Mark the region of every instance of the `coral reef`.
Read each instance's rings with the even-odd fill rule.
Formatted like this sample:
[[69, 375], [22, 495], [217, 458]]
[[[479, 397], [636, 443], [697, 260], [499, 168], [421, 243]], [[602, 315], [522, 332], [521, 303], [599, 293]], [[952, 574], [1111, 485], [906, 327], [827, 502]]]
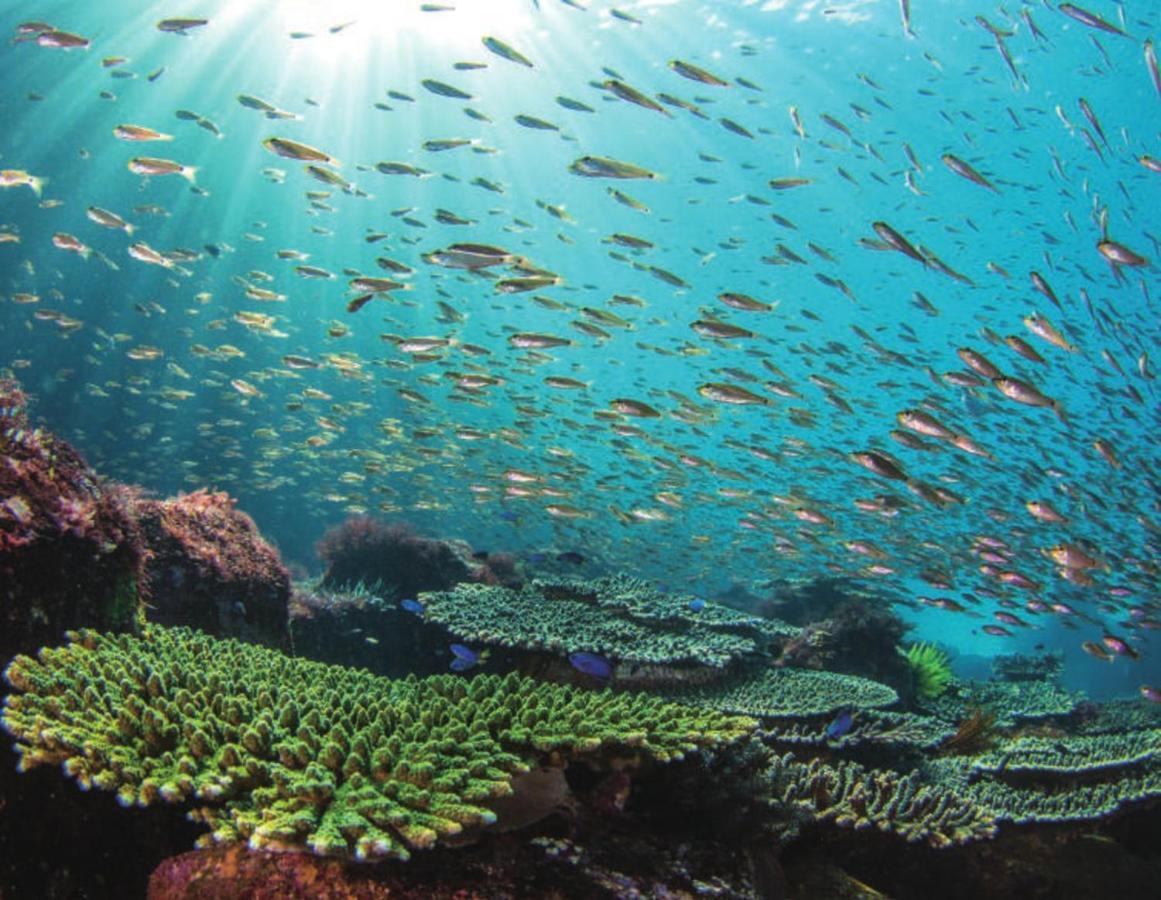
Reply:
[[772, 802], [791, 805], [810, 819], [855, 829], [874, 828], [899, 835], [909, 842], [922, 842], [939, 849], [994, 836], [997, 824], [989, 811], [951, 790], [924, 783], [916, 772], [904, 776], [885, 770], [869, 770], [853, 762], [827, 763], [820, 759], [802, 763], [789, 754], [775, 760], [770, 772]]
[[291, 579], [276, 550], [263, 539], [251, 517], [235, 507], [235, 501], [223, 492], [197, 491], [166, 500], [136, 500], [133, 509], [149, 552], [144, 574], [150, 601], [148, 620], [165, 625], [186, 625], [220, 637], [236, 637], [280, 648], [286, 644], [287, 607]]
[[103, 482], [68, 443], [29, 422], [26, 397], [14, 381], [0, 379], [0, 661], [58, 638], [64, 629], [86, 625], [112, 630], [136, 628], [141, 609], [140, 573], [147, 553], [131, 510], [132, 491]]
[[744, 657], [761, 652], [774, 636], [791, 629], [781, 623], [756, 618], [713, 603], [694, 612], [688, 596], [663, 593], [644, 581], [626, 576], [614, 576], [588, 581], [564, 578], [532, 580], [519, 591], [476, 584], [461, 584], [453, 590], [424, 593], [425, 620], [446, 627], [456, 638], [469, 642], [566, 656], [575, 651], [598, 653], [623, 664], [722, 668]]
[[888, 686], [859, 677], [804, 669], [782, 668], [767, 668], [754, 673], [741, 674], [709, 683], [676, 688], [664, 693], [669, 699], [728, 712], [763, 718], [802, 718], [829, 714], [845, 708], [868, 710], [891, 705], [899, 699], [897, 693]]
[[211, 828], [213, 842], [248, 841], [252, 847], [307, 848], [318, 854], [408, 858], [411, 849], [432, 847], [436, 842], [497, 820], [487, 802], [512, 793], [512, 776], [527, 771], [541, 758], [594, 760], [613, 752], [667, 761], [698, 749], [730, 743], [753, 731], [753, 720], [670, 703], [639, 693], [590, 692], [532, 681], [517, 675], [388, 680], [365, 672], [295, 659], [256, 645], [220, 640], [187, 629], [150, 626], [143, 637], [83, 631], [71, 634], [68, 646], [43, 649], [36, 659], [19, 655], [5, 674], [15, 693], [8, 697], [2, 723], [16, 741], [21, 770], [57, 763], [82, 786], [115, 791], [122, 805], [197, 801], [192, 817]]
[[910, 645], [905, 651], [900, 649], [900, 653], [907, 662], [912, 673], [916, 694], [923, 699], [929, 700], [939, 697], [944, 691], [952, 678], [949, 658], [945, 652], [928, 643], [923, 642]]
[[[322, 583], [325, 588], [340, 589], [360, 583], [379, 583], [393, 600], [414, 596], [423, 591], [447, 590], [462, 582], [502, 584], [519, 578], [513, 560], [503, 554], [489, 554], [482, 560], [475, 557], [470, 546], [463, 541], [434, 539], [418, 535], [410, 525], [402, 522], [386, 523], [369, 516], [354, 516], [327, 531], [315, 548], [325, 567]], [[497, 556], [497, 570], [490, 569], [488, 558]]]

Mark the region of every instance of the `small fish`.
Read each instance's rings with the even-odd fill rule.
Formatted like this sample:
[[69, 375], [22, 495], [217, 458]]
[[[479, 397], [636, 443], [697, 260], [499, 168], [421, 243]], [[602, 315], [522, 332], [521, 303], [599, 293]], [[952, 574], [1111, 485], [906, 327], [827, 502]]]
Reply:
[[851, 729], [854, 719], [852, 710], [848, 708], [844, 708], [837, 713], [834, 718], [826, 727], [824, 734], [827, 740], [836, 740], [841, 738], [847, 734]]
[[459, 672], [467, 671], [486, 661], [489, 655], [489, 651], [478, 652], [462, 644], [454, 643], [448, 646], [455, 658], [450, 662], [449, 667], [452, 671]]
[[728, 87], [729, 83], [707, 71], [689, 63], [675, 59], [669, 61], [669, 68], [682, 77], [704, 84], [713, 86]]
[[1086, 641], [1081, 644], [1082, 650], [1092, 656], [1104, 662], [1112, 662], [1114, 659], [1114, 655], [1102, 645], [1094, 641]]
[[120, 124], [113, 129], [114, 136], [121, 140], [138, 142], [149, 141], [166, 141], [173, 140], [173, 136], [142, 126], [130, 124]]
[[1157, 58], [1153, 43], [1151, 39], [1147, 39], [1144, 43], [1144, 57], [1150, 78], [1157, 94], [1161, 98], [1161, 73], [1159, 73]]
[[203, 27], [208, 24], [208, 20], [203, 18], [170, 18], [159, 21], [156, 26], [161, 32], [175, 33], [185, 36], [190, 29]]
[[533, 67], [532, 61], [509, 45], [500, 39], [490, 36], [486, 36], [481, 39], [484, 47], [494, 54], [504, 59], [529, 68]]
[[559, 562], [564, 562], [573, 565], [580, 565], [586, 563], [586, 557], [577, 551], [564, 551], [557, 554], [555, 558]]
[[156, 176], [174, 174], [180, 175], [192, 183], [196, 180], [197, 167], [184, 165], [167, 159], [144, 157], [136, 157], [128, 161], [128, 169], [135, 174], [149, 176]]
[[688, 603], [688, 607], [691, 611], [696, 613], [702, 611], [706, 605], [705, 599], [701, 597], [695, 597]]
[[963, 160], [950, 153], [946, 153], [941, 156], [941, 160], [950, 170], [971, 182], [999, 194], [998, 189], [972, 166]]
[[403, 598], [399, 603], [400, 608], [406, 612], [414, 614], [419, 616], [423, 616], [425, 612], [425, 608], [423, 604], [414, 598]]
[[641, 167], [614, 159], [591, 156], [585, 156], [574, 161], [568, 169], [571, 173], [584, 177], [623, 179], [644, 179], [655, 180], [658, 176], [653, 172]]
[[1058, 11], [1089, 27], [1119, 36], [1129, 37], [1129, 35], [1120, 28], [1111, 24], [1102, 18], [1070, 3], [1059, 4]]
[[601, 680], [609, 678], [612, 674], [613, 668], [611, 663], [605, 657], [592, 653], [582, 651], [569, 654], [569, 662], [577, 671]]
[[1149, 260], [1121, 244], [1106, 238], [1097, 244], [1097, 249], [1106, 260], [1115, 265], [1121, 265], [1133, 267], [1146, 267], [1150, 265]]
[[22, 170], [6, 169], [0, 171], [0, 188], [9, 188], [23, 186], [29, 187], [37, 197], [41, 196], [43, 187], [48, 179], [42, 177], [34, 176]]
[[311, 146], [287, 139], [276, 137], [272, 137], [263, 141], [263, 146], [271, 152], [285, 158], [309, 162], [320, 162], [335, 166], [340, 164], [328, 154]]
[[718, 402], [733, 405], [769, 405], [770, 400], [738, 386], [727, 383], [711, 383], [701, 384], [697, 389], [699, 395]]
[[1148, 701], [1154, 703], [1161, 704], [1161, 690], [1148, 685], [1142, 685], [1139, 689], [1141, 696]]

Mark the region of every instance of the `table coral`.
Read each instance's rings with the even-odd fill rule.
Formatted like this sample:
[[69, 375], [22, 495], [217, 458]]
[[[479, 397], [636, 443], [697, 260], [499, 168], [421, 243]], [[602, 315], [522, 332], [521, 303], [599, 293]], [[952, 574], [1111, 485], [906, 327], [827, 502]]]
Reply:
[[666, 696], [674, 700], [729, 712], [764, 718], [801, 718], [828, 714], [843, 708], [866, 710], [888, 706], [899, 700], [896, 692], [888, 686], [861, 677], [803, 669], [781, 668], [767, 668], [754, 672], [735, 676], [715, 682], [672, 690]]
[[422, 594], [426, 620], [441, 625], [462, 641], [566, 655], [576, 651], [599, 653], [617, 662], [645, 665], [689, 665], [722, 668], [747, 655], [760, 653], [773, 635], [795, 630], [792, 626], [752, 616], [712, 603], [695, 612], [689, 605], [690, 597], [660, 592], [644, 581], [626, 576], [613, 576], [589, 581], [577, 579], [536, 579], [517, 590], [478, 584], [460, 584], [451, 590]]
[[150, 626], [143, 637], [78, 631], [64, 647], [43, 649], [36, 658], [17, 656], [5, 674], [15, 692], [7, 699], [2, 723], [15, 739], [22, 769], [57, 763], [83, 787], [115, 791], [122, 805], [192, 801], [199, 804], [190, 817], [207, 825], [215, 842], [248, 841], [252, 847], [307, 848], [320, 855], [408, 858], [410, 851], [496, 820], [488, 801], [511, 793], [511, 778], [530, 769], [542, 756], [594, 759], [601, 753], [636, 753], [662, 761], [737, 740], [754, 729], [753, 720], [674, 704], [639, 693], [590, 692], [515, 675], [388, 680], [362, 671], [296, 659], [259, 646], [213, 638], [187, 629]]
[[853, 762], [828, 763], [820, 759], [801, 763], [789, 754], [775, 760], [770, 772], [773, 802], [793, 805], [810, 819], [857, 829], [872, 828], [896, 834], [911, 842], [922, 842], [939, 849], [995, 836], [996, 823], [989, 811], [952, 790], [923, 782], [916, 772], [903, 775], [887, 770], [867, 769]]

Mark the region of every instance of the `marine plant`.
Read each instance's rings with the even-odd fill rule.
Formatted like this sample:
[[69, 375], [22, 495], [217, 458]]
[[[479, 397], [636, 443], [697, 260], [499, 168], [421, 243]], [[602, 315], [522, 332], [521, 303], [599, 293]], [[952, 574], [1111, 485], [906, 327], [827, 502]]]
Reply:
[[36, 658], [17, 656], [5, 674], [14, 692], [7, 699], [1, 722], [15, 740], [22, 771], [57, 763], [82, 787], [114, 791], [122, 805], [192, 802], [191, 818], [208, 826], [213, 843], [247, 842], [254, 848], [308, 848], [317, 854], [407, 858], [411, 851], [497, 820], [488, 803], [513, 793], [512, 780], [547, 758], [596, 760], [607, 752], [665, 761], [740, 739], [755, 728], [752, 719], [678, 705], [645, 694], [590, 691], [538, 682], [518, 674], [387, 679], [363, 671], [292, 658], [270, 649], [188, 630], [150, 625], [141, 637], [84, 631], [70, 633], [67, 646], [42, 649]]
[[899, 651], [907, 661], [911, 670], [916, 691], [919, 697], [929, 699], [937, 697], [943, 693], [952, 677], [948, 654], [928, 642], [919, 642], [911, 644], [906, 650]]
[[996, 742], [996, 714], [981, 707], [976, 707], [960, 721], [954, 733], [944, 741], [940, 748], [941, 752], [948, 754], [970, 755], [977, 754], [991, 747]]

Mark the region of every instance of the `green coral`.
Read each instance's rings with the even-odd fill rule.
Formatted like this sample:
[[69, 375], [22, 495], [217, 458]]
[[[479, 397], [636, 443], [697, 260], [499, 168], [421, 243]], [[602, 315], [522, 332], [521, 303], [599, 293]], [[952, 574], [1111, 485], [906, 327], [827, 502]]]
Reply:
[[938, 697], [943, 693], [952, 677], [948, 654], [929, 643], [922, 642], [910, 645], [904, 652], [901, 648], [900, 652], [906, 660], [912, 673], [918, 696], [927, 699]]
[[792, 806], [809, 819], [855, 829], [872, 828], [901, 836], [909, 842], [920, 842], [939, 849], [991, 837], [996, 833], [996, 820], [987, 809], [954, 791], [923, 782], [915, 771], [903, 776], [890, 770], [869, 769], [852, 762], [828, 763], [820, 759], [804, 762], [796, 761], [792, 753], [775, 760], [770, 772], [774, 801]]
[[722, 668], [747, 655], [763, 652], [775, 636], [797, 633], [798, 629], [780, 622], [747, 615], [720, 604], [708, 604], [697, 613], [689, 608], [690, 596], [663, 593], [643, 580], [621, 575], [591, 580], [569, 579], [536, 579], [519, 590], [464, 582], [449, 591], [422, 593], [425, 620], [441, 625], [463, 642], [567, 655], [576, 651], [590, 651], [620, 662], [643, 665], [692, 666]]
[[143, 637], [76, 632], [65, 647], [43, 649], [36, 659], [17, 656], [5, 674], [15, 693], [7, 698], [2, 723], [15, 739], [22, 770], [57, 763], [83, 787], [114, 791], [123, 805], [194, 800], [202, 804], [190, 817], [209, 826], [214, 842], [248, 841], [252, 847], [306, 847], [318, 854], [353, 854], [356, 858], [405, 857], [467, 828], [495, 821], [488, 801], [510, 794], [512, 776], [529, 770], [544, 753], [589, 757], [599, 751], [635, 751], [662, 761], [738, 739], [753, 730], [752, 720], [675, 705], [643, 694], [598, 692], [540, 683], [520, 675], [386, 679], [361, 671], [288, 657], [272, 650], [178, 628], [151, 626]]
[[892, 705], [899, 699], [897, 693], [888, 686], [862, 677], [798, 668], [767, 668], [754, 673], [733, 676], [710, 683], [668, 690], [665, 695], [668, 699], [727, 712], [765, 718], [801, 718], [828, 714], [849, 707], [859, 711]]
[[1123, 768], [1151, 762], [1161, 756], [1161, 728], [1119, 734], [1069, 736], [1052, 738], [1027, 736], [1013, 739], [973, 760], [973, 769], [978, 772], [1011, 776], [1022, 774], [1054, 775], [1059, 774], [1074, 776]]

